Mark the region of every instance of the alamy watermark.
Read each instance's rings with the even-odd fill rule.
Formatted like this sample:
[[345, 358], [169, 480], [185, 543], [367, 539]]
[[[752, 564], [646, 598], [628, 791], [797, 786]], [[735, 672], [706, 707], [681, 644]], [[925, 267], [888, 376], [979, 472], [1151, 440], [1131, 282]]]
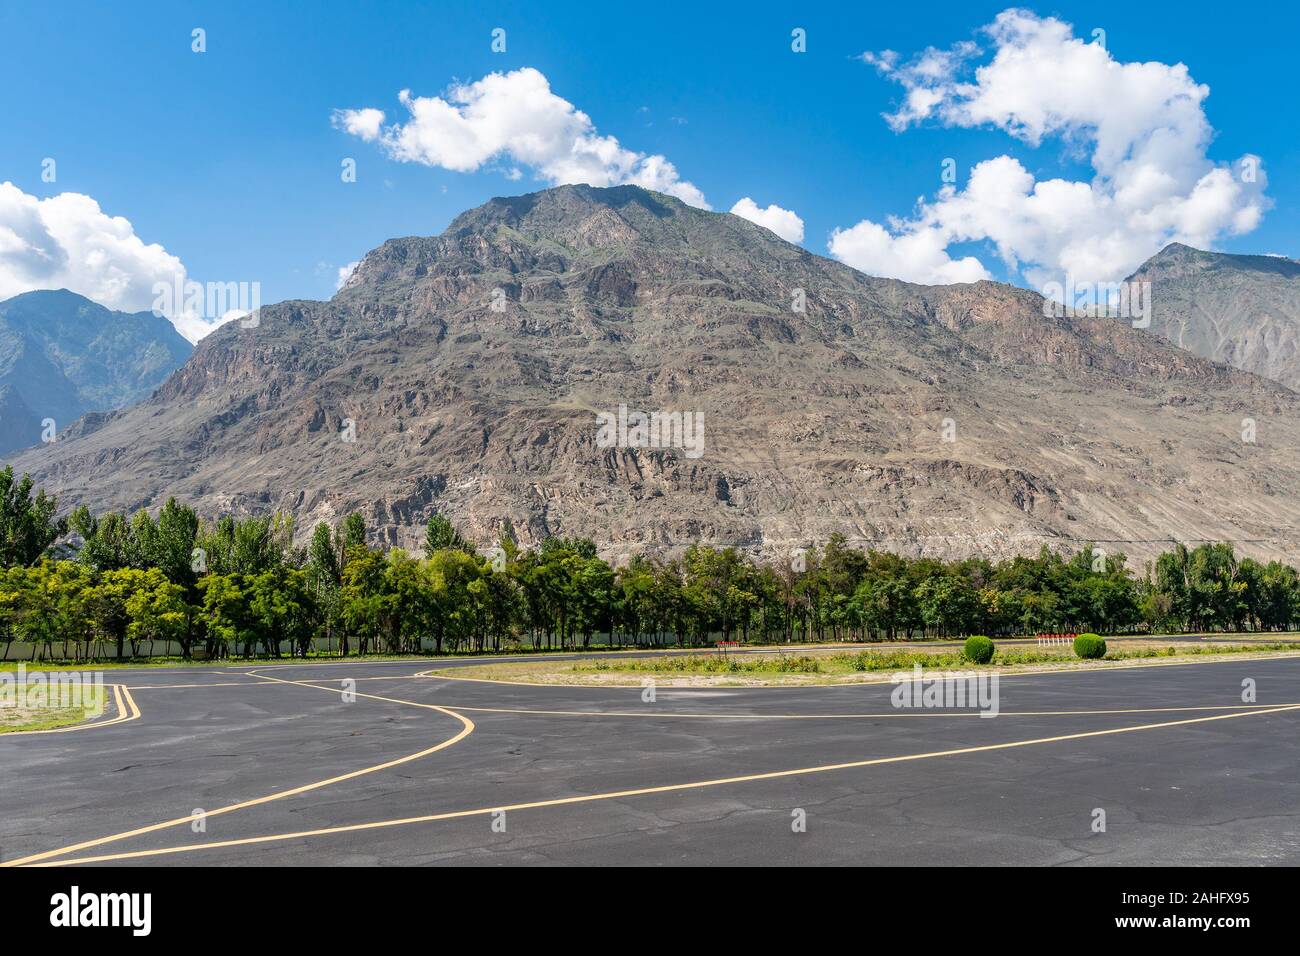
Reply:
[[238, 314], [241, 328], [257, 328], [260, 322], [261, 290], [259, 281], [221, 282], [200, 283], [193, 280], [186, 280], [178, 273], [171, 282], [155, 282], [152, 288], [154, 297], [152, 311], [155, 316], [163, 317], [190, 314], [209, 322], [222, 321], [233, 314]]
[[1049, 318], [1059, 318], [1069, 315], [1103, 315], [1131, 320], [1132, 328], [1150, 328], [1152, 314], [1151, 283], [1146, 281], [1100, 282], [1076, 282], [1072, 276], [1067, 276], [1065, 284], [1054, 281], [1044, 284], [1040, 291], [1043, 297], [1043, 315]]
[[56, 928], [101, 927], [116, 927], [129, 928], [135, 937], [149, 936], [151, 931], [152, 894], [148, 892], [82, 892], [78, 885], [72, 885], [67, 893], [55, 893], [50, 899], [51, 912], [49, 918], [50, 925]]
[[598, 427], [596, 443], [599, 448], [680, 448], [688, 459], [698, 459], [704, 452], [704, 412], [659, 410], [654, 412], [629, 411], [627, 404], [619, 404], [617, 412], [600, 412], [595, 419]]
[[60, 709], [78, 707], [84, 708], [90, 718], [103, 714], [105, 701], [103, 671], [85, 672], [36, 672], [28, 674], [25, 663], [20, 662], [15, 672], [0, 673], [0, 708], [20, 708], [28, 710]]
[[890, 683], [897, 685], [891, 695], [891, 703], [896, 708], [974, 708], [980, 710], [980, 717], [996, 717], [999, 713], [999, 676], [997, 672], [949, 671], [926, 674], [919, 663], [914, 665], [912, 672], [900, 671], [890, 676]]

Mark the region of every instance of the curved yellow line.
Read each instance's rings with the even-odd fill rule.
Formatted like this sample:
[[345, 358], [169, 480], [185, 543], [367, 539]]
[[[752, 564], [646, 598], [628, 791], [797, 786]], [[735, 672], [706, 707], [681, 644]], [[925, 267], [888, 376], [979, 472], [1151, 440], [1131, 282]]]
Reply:
[[[436, 745], [413, 754], [284, 791], [206, 811], [203, 815], [204, 819], [287, 798], [414, 761], [456, 744], [475, 730], [475, 724], [469, 718], [441, 706], [359, 693], [355, 696], [434, 710], [455, 718], [463, 725], [460, 732]], [[191, 815], [103, 837], [5, 862], [0, 862], [0, 867], [28, 865], [69, 853], [131, 838], [169, 828], [192, 823], [195, 818]], [[313, 687], [342, 695], [344, 690], [267, 677], [249, 672], [249, 676], [260, 677], [267, 681]]]

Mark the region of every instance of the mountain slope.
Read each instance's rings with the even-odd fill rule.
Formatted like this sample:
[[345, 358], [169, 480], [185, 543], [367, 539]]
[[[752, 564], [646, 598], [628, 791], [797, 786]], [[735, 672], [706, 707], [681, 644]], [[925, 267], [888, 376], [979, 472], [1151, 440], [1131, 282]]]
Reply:
[[147, 313], [116, 313], [68, 290], [28, 292], [0, 303], [0, 454], [40, 442], [43, 419], [52, 418], [60, 431], [87, 412], [119, 408], [145, 397], [192, 353], [192, 348], [166, 319]]
[[[673, 550], [698, 539], [779, 554], [839, 530], [864, 545], [948, 555], [1013, 553], [1088, 539], [1143, 557], [1170, 539], [1237, 539], [1250, 553], [1295, 557], [1300, 511], [1298, 396], [1272, 382], [1195, 357], [1106, 318], [1045, 318], [1038, 295], [994, 282], [932, 288], [872, 278], [794, 246], [736, 216], [704, 212], [640, 188], [567, 186], [485, 204], [456, 218], [439, 237], [393, 239], [370, 253], [331, 302], [290, 301], [263, 308], [258, 328], [222, 327], [149, 399], [127, 410], [86, 419], [60, 444], [24, 453], [15, 461], [72, 504], [136, 509], [177, 494], [208, 514], [285, 509], [306, 525], [360, 508], [385, 542], [413, 547], [430, 512], [446, 512], [467, 536], [488, 544], [507, 520], [525, 542], [553, 534], [586, 534], [613, 558], [646, 548]], [[620, 407], [705, 414], [705, 453], [690, 459], [680, 449], [599, 447], [596, 421]], [[1245, 417], [1257, 421], [1257, 441], [1240, 439]]]
[[1300, 261], [1272, 256], [1235, 255], [1205, 252], [1175, 242], [1148, 261], [1130, 278], [1152, 283], [1153, 313], [1151, 331], [1199, 356], [1218, 361], [1279, 381], [1295, 390], [1300, 390]]

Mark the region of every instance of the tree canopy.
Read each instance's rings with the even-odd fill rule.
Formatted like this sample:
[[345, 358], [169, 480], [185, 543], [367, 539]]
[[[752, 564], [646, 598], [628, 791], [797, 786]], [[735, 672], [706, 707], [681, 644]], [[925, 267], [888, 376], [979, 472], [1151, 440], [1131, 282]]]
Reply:
[[[485, 557], [440, 514], [429, 519], [423, 556], [370, 547], [362, 515], [314, 527], [306, 547], [294, 547], [294, 522], [278, 514], [203, 522], [192, 509], [171, 499], [156, 513], [94, 515], [78, 507], [65, 522], [55, 518], [56, 502], [6, 470], [0, 473], [0, 644], [28, 643], [45, 655], [133, 654], [175, 644], [185, 656], [308, 654], [313, 648], [337, 654], [483, 651], [521, 644], [556, 649], [612, 644], [635, 646], [743, 641], [875, 640], [1020, 634], [1046, 631], [1161, 632], [1292, 629], [1300, 618], [1300, 574], [1290, 565], [1238, 556], [1229, 544], [1176, 545], [1135, 576], [1123, 555], [1107, 555], [1089, 545], [1070, 556], [1050, 551], [994, 562], [978, 557], [949, 561], [853, 548], [838, 534], [783, 561], [760, 562], [735, 549], [695, 545], [674, 559], [637, 555], [615, 569], [587, 539], [551, 537], [533, 549], [520, 548], [508, 529]], [[70, 529], [73, 548], [61, 561], [51, 547]]]

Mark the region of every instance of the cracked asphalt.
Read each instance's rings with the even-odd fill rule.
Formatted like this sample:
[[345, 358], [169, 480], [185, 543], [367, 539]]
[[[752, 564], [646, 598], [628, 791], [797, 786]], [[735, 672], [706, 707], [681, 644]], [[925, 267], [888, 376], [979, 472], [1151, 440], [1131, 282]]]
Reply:
[[[1300, 852], [1300, 657], [1282, 657], [1036, 674], [1002, 674], [999, 717], [982, 719], [973, 711], [894, 709], [888, 684], [786, 688], [659, 689], [649, 703], [640, 688], [537, 687], [416, 676], [481, 661], [413, 661], [122, 669], [105, 671], [105, 681], [125, 684], [140, 717], [68, 733], [0, 737], [0, 863], [151, 866], [366, 865], [1189, 865], [1296, 864]], [[1246, 677], [1256, 682], [1256, 702], [1241, 701]]]

